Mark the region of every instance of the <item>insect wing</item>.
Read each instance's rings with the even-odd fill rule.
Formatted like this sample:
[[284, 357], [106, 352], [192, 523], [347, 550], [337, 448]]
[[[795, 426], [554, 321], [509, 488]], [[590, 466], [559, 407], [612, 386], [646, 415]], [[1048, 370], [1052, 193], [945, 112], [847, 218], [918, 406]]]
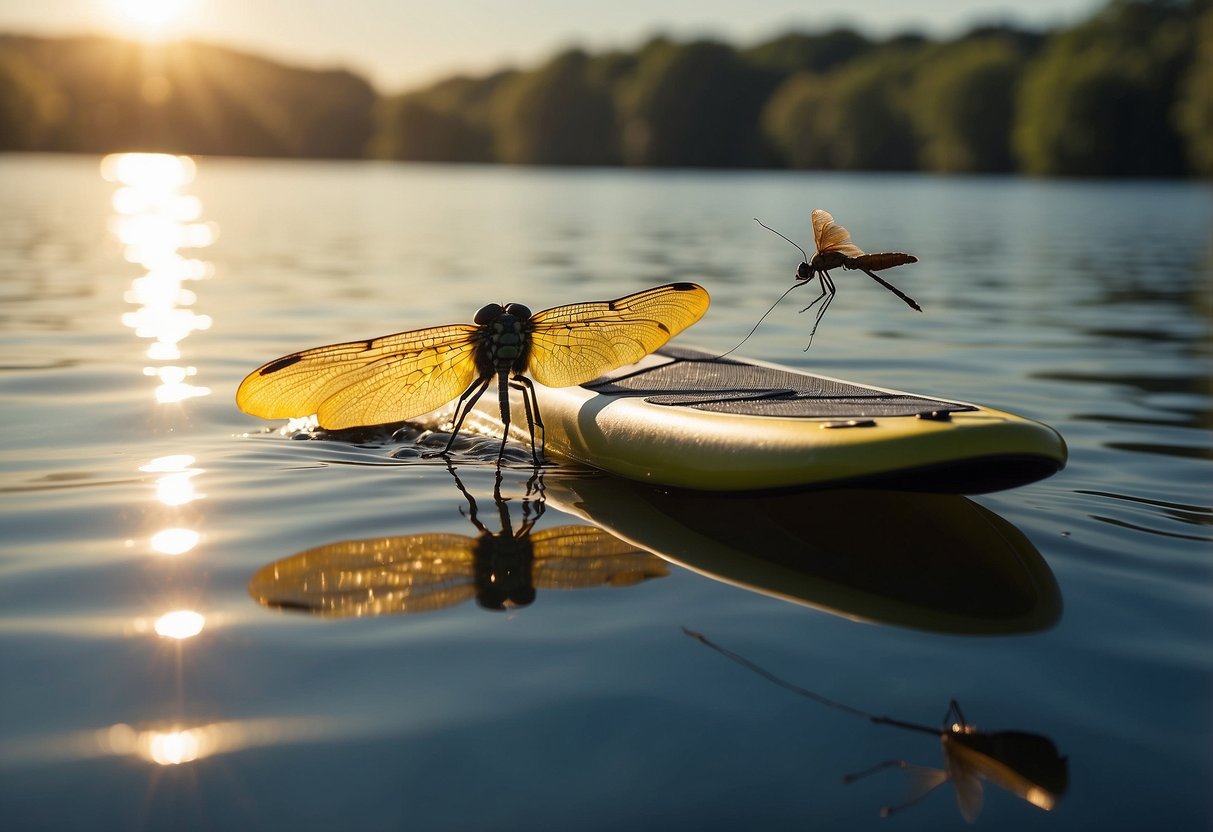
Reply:
[[528, 369], [533, 379], [552, 388], [582, 384], [618, 367], [633, 363], [662, 346], [672, 337], [700, 319], [709, 306], [710, 298], [705, 289], [693, 283], [674, 283], [608, 301], [572, 304], [544, 310], [531, 317], [531, 345]]
[[532, 533], [529, 537], [533, 547], [533, 580], [536, 586], [552, 589], [592, 588], [602, 586], [620, 587], [633, 585], [648, 579], [669, 575], [662, 559], [629, 544], [595, 526], [569, 525]]
[[248, 585], [249, 594], [264, 606], [302, 610], [331, 617], [355, 617], [427, 611], [447, 607], [473, 597], [473, 555], [476, 539], [456, 534], [432, 533], [415, 535], [342, 541], [317, 547], [267, 565], [254, 574]]
[[291, 418], [316, 414], [321, 427], [335, 429], [380, 424], [412, 418], [442, 406], [462, 393], [475, 378], [479, 328], [472, 325], [449, 325], [405, 332], [369, 340], [348, 342], [309, 349], [271, 361], [247, 376], [237, 390], [237, 405], [247, 413], [264, 418]]
[[848, 257], [855, 257], [863, 255], [864, 251], [850, 241], [850, 235], [847, 229], [836, 223], [831, 215], [823, 209], [814, 209], [811, 216], [815, 245], [818, 253], [837, 252]]

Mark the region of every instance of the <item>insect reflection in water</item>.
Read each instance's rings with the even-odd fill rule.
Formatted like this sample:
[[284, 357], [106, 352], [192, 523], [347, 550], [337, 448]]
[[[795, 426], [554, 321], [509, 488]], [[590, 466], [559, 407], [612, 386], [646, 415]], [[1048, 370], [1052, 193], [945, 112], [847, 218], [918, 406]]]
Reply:
[[316, 547], [262, 567], [249, 581], [248, 593], [262, 605], [335, 617], [368, 616], [423, 612], [449, 607], [472, 598], [484, 609], [499, 610], [527, 606], [535, 600], [537, 589], [569, 589], [628, 586], [669, 574], [662, 560], [593, 526], [571, 525], [533, 531], [544, 510], [541, 474], [532, 477], [522, 500], [521, 523], [514, 530], [507, 499], [501, 496], [501, 474], [497, 474], [494, 495], [501, 531], [491, 531], [480, 519], [477, 503], [451, 468], [457, 487], [468, 503], [466, 517], [479, 533], [478, 537], [449, 533], [432, 533], [341, 541]]
[[803, 258], [795, 275], [796, 282], [764, 313], [747, 336], [724, 355], [728, 355], [745, 343], [771, 311], [794, 289], [810, 283], [814, 277], [818, 278], [821, 292], [811, 303], [800, 311], [805, 312], [820, 304], [805, 350], [809, 349], [818, 327], [836, 293], [836, 288], [829, 271], [838, 268], [861, 271], [893, 293], [914, 310], [922, 312], [919, 304], [900, 290], [879, 276], [875, 272], [918, 261], [916, 256], [902, 252], [866, 253], [851, 241], [848, 230], [837, 223], [826, 210], [813, 209], [811, 216], [816, 251], [811, 260], [802, 248], [784, 235], [757, 220], [763, 227], [784, 239], [800, 250]]
[[873, 714], [834, 700], [784, 680], [742, 656], [717, 644], [698, 632], [683, 628], [684, 633], [778, 686], [826, 706], [877, 724], [937, 736], [942, 744], [945, 768], [939, 769], [915, 765], [903, 760], [888, 760], [842, 779], [846, 784], [888, 768], [901, 768], [911, 777], [910, 793], [903, 803], [881, 809], [882, 816], [887, 816], [913, 805], [944, 783], [951, 782], [956, 792], [959, 810], [966, 821], [973, 822], [981, 811], [984, 800], [983, 781], [987, 781], [1046, 811], [1053, 809], [1068, 788], [1068, 764], [1051, 740], [1041, 735], [1018, 731], [982, 731], [966, 722], [957, 702], [952, 700], [945, 715], [943, 727], [938, 728]]
[[509, 388], [522, 391], [534, 463], [541, 461], [543, 424], [532, 380], [554, 388], [586, 383], [611, 370], [636, 362], [700, 319], [709, 306], [709, 294], [699, 285], [684, 282], [664, 285], [612, 300], [564, 305], [534, 313], [523, 304], [488, 304], [478, 311], [472, 324], [440, 326], [308, 349], [270, 361], [248, 375], [238, 387], [236, 402], [243, 411], [262, 418], [292, 418], [316, 415], [319, 427], [334, 430], [404, 421], [434, 410], [458, 398], [452, 432], [441, 454], [448, 454], [468, 413], [496, 378], [504, 431], [497, 462], [502, 460], [510, 424]]

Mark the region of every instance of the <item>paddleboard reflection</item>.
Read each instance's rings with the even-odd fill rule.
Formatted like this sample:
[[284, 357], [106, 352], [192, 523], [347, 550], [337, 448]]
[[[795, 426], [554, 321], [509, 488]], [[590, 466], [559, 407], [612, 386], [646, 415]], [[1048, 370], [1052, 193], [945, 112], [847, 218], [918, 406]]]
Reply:
[[538, 589], [564, 590], [607, 586], [624, 587], [669, 574], [663, 561], [593, 526], [573, 525], [533, 530], [544, 511], [544, 491], [541, 476], [532, 477], [521, 500], [521, 523], [514, 530], [507, 498], [502, 496], [500, 471], [492, 494], [501, 530], [492, 532], [481, 520], [476, 500], [451, 468], [455, 483], [467, 503], [466, 518], [479, 533], [477, 537], [450, 533], [431, 533], [338, 541], [313, 548], [264, 566], [249, 580], [248, 593], [264, 606], [334, 617], [372, 616], [423, 612], [445, 608], [473, 598], [482, 609], [501, 610], [527, 606], [535, 600]]
[[859, 621], [952, 633], [979, 634], [1022, 633], [1048, 629], [1059, 621], [1063, 604], [1055, 578], [1039, 552], [1015, 525], [961, 495], [849, 489], [785, 492], [768, 494], [696, 492], [651, 487], [628, 480], [604, 476], [547, 477], [547, 499], [554, 508], [586, 519], [629, 543], [700, 574], [745, 589]]

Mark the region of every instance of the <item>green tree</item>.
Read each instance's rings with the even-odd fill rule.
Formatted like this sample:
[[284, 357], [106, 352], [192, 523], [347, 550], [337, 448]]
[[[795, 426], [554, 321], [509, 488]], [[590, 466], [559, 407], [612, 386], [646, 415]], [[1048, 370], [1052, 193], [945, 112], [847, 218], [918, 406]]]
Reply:
[[761, 136], [756, 126], [760, 110], [776, 80], [772, 74], [747, 64], [731, 47], [714, 41], [696, 41], [685, 45], [655, 40], [641, 50], [635, 73], [620, 86], [620, 109], [623, 115], [622, 151], [624, 162], [631, 165], [720, 167], [754, 164], [763, 159]]
[[770, 97], [761, 115], [762, 132], [781, 163], [791, 168], [806, 169], [825, 169], [833, 166], [831, 139], [821, 127], [821, 115], [827, 95], [827, 84], [820, 75], [801, 71], [791, 76], [780, 85]]
[[1014, 170], [1014, 162], [1010, 138], [1014, 122], [1017, 87], [1026, 63], [1010, 43], [1000, 40], [969, 40], [939, 49], [920, 67], [911, 94], [913, 124], [920, 141], [920, 165], [923, 169], [946, 172], [1002, 172]]
[[63, 100], [51, 77], [33, 65], [25, 56], [14, 50], [0, 48], [0, 151], [33, 150], [40, 148], [63, 114]]
[[853, 170], [913, 170], [918, 154], [918, 144], [910, 113], [909, 93], [918, 57], [918, 49], [882, 48], [825, 76], [801, 72], [786, 80], [771, 96], [761, 117], [763, 132], [783, 163], [793, 167]]
[[1181, 78], [1192, 54], [1192, 4], [1153, 0], [1116, 0], [1088, 22], [1055, 36], [1040, 59], [1027, 70], [1021, 89], [1013, 144], [1024, 169], [1032, 173], [1058, 175], [1178, 175], [1185, 170], [1182, 142], [1170, 118]]
[[595, 83], [590, 57], [582, 50], [570, 50], [558, 55], [538, 70], [520, 74], [501, 87], [492, 105], [492, 120], [497, 158], [505, 162], [523, 164], [591, 165], [618, 164], [619, 158], [614, 103], [609, 84], [610, 67], [604, 67], [605, 80]]
[[831, 167], [844, 170], [908, 170], [914, 168], [918, 157], [918, 143], [909, 112], [909, 92], [914, 72], [916, 52], [884, 50], [860, 61], [849, 64], [830, 76], [828, 92], [818, 114], [821, 130], [829, 136]]
[[425, 96], [413, 94], [382, 100], [376, 110], [376, 132], [369, 149], [371, 156], [388, 159], [437, 162], [486, 161], [491, 160], [491, 135], [485, 130], [479, 130], [460, 114], [446, 110], [425, 100]]
[[796, 32], [783, 35], [745, 50], [744, 57], [756, 66], [773, 71], [782, 76], [789, 76], [798, 72], [825, 73], [857, 58], [874, 48], [874, 44], [864, 36], [848, 28], [838, 28], [821, 33], [810, 33]]
[[1189, 168], [1192, 172], [1207, 177], [1213, 176], [1213, 9], [1203, 15], [1198, 29], [1195, 53], [1180, 89], [1180, 96], [1174, 115], [1176, 124], [1183, 137]]
[[497, 91], [514, 77], [514, 72], [507, 70], [481, 78], [457, 77], [447, 79], [422, 90], [382, 99], [376, 109], [376, 131], [368, 150], [374, 157], [401, 160], [447, 162], [495, 162], [490, 114], [492, 102]]
[[63, 116], [53, 123], [39, 142], [40, 149], [77, 152], [103, 152], [137, 150], [257, 156], [360, 157], [371, 131], [371, 111], [377, 94], [365, 80], [342, 70], [322, 71], [290, 67], [236, 51], [193, 43], [140, 44], [99, 37], [54, 38], [0, 37], [0, 51], [18, 54], [54, 85]]

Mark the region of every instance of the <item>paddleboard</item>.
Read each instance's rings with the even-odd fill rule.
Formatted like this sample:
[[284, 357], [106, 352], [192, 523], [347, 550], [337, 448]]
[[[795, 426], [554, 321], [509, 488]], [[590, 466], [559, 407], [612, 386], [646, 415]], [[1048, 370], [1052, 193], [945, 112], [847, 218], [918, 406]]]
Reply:
[[[1067, 451], [1062, 437], [1050, 427], [1016, 415], [968, 403], [874, 387], [771, 364], [668, 345], [633, 365], [626, 366], [584, 385], [562, 388], [534, 385], [544, 425], [545, 453], [569, 458], [629, 479], [657, 485], [708, 491], [747, 491], [845, 485], [950, 493], [981, 493], [1018, 486], [1049, 476], [1064, 467]], [[491, 434], [502, 430], [497, 405], [485, 396], [467, 425]], [[529, 441], [525, 420], [515, 420], [511, 428], [515, 439]], [[513, 404], [515, 414], [524, 413], [520, 397]]]
[[544, 493], [548, 504], [568, 514], [579, 516], [626, 542], [707, 577], [745, 590], [858, 621], [961, 634], [1011, 634], [1045, 630], [1055, 625], [1062, 615], [1062, 598], [1056, 580], [1042, 556], [1024, 534], [1005, 519], [961, 495], [858, 489], [829, 489], [742, 494], [728, 494], [653, 487], [599, 473], [591, 476], [545, 476]]

